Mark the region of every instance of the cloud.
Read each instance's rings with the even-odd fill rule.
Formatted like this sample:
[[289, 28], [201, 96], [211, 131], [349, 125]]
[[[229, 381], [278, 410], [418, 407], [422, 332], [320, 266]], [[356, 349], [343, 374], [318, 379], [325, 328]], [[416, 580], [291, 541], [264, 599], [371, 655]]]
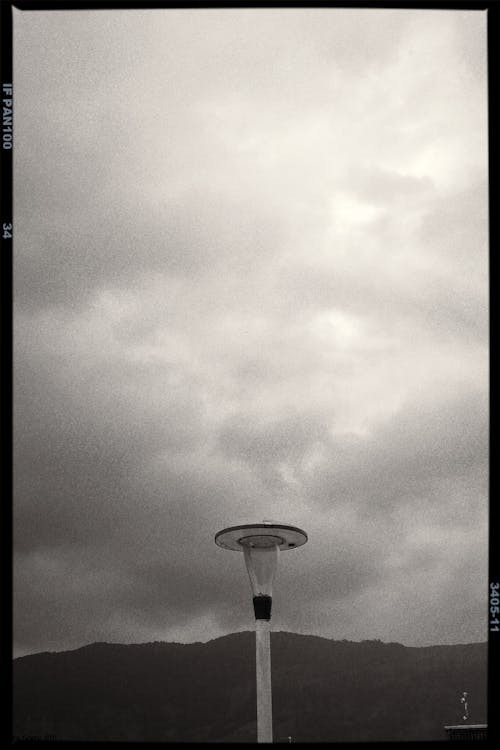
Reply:
[[[366, 513], [384, 513], [395, 504], [403, 502], [422, 502], [422, 498], [433, 501], [435, 493], [441, 482], [451, 476], [458, 482], [461, 477], [477, 480], [478, 471], [485, 481], [488, 443], [486, 398], [481, 394], [470, 394], [448, 401], [443, 397], [437, 405], [420, 400], [400, 410], [387, 424], [383, 424], [368, 437], [357, 439], [346, 443], [340, 438], [333, 440], [320, 466], [315, 467], [312, 491], [317, 490], [317, 483], [327, 502], [338, 496], [363, 503], [362, 510]], [[477, 500], [473, 496], [469, 499], [476, 505]], [[448, 496], [448, 503], [453, 503], [453, 498]]]
[[479, 593], [486, 566], [487, 356], [487, 229], [485, 13], [463, 12], [245, 9], [149, 12], [15, 13], [16, 129], [15, 192], [15, 620], [18, 651], [70, 647], [94, 640], [205, 639], [251, 626], [251, 605], [242, 558], [217, 549], [212, 537], [222, 527], [269, 517], [307, 529], [309, 544], [281, 558], [274, 606], [275, 627], [341, 638], [379, 638], [415, 644], [485, 638]]

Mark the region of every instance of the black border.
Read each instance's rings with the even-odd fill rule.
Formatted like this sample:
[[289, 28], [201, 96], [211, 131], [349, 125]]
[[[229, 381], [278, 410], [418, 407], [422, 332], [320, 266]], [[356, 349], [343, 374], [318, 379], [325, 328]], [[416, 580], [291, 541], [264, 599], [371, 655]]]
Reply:
[[[494, 332], [496, 316], [496, 303], [494, 291], [497, 267], [496, 254], [499, 244], [498, 217], [500, 203], [498, 199], [498, 179], [500, 119], [498, 115], [498, 73], [500, 53], [500, 0], [481, 2], [453, 0], [400, 2], [387, 0], [379, 3], [368, 0], [308, 4], [303, 3], [282, 5], [258, 3], [239, 6], [218, 3], [170, 4], [157, 0], [136, 1], [128, 0], [94, 0], [77, 2], [69, 0], [0, 0], [1, 66], [2, 83], [13, 83], [12, 54], [12, 9], [34, 12], [38, 11], [134, 9], [138, 10], [168, 8], [178, 9], [247, 7], [252, 8], [334, 8], [487, 11], [488, 57], [489, 187], [490, 271], [489, 313], [490, 317], [490, 352], [494, 353]], [[5, 714], [12, 716], [12, 617], [6, 617], [6, 611], [12, 613], [12, 447], [12, 238], [2, 240], [1, 265], [2, 292], [1, 299], [2, 404], [1, 423], [7, 438], [2, 454], [4, 465], [3, 473], [5, 493], [2, 498], [0, 531], [1, 537], [0, 570], [2, 614], [0, 620], [2, 677], [5, 682], [2, 705]], [[490, 354], [490, 500], [489, 527], [489, 582], [500, 582], [500, 564], [498, 551], [500, 535], [499, 511], [496, 499], [497, 484], [494, 451], [494, 419], [496, 412], [495, 381], [496, 370], [494, 356]], [[500, 741], [499, 694], [500, 632], [488, 636], [488, 739], [485, 744], [496, 744]], [[1, 202], [2, 223], [12, 223], [12, 162], [13, 150], [2, 149], [1, 164], [2, 195]], [[404, 743], [416, 746], [442, 745], [437, 741]], [[12, 733], [2, 721], [2, 734], [12, 742]], [[489, 620], [489, 591], [485, 591], [485, 613]], [[348, 748], [355, 744], [373, 744], [369, 743], [349, 743]], [[63, 743], [71, 746], [83, 743]]]
[[442, 0], [438, 2], [430, 0], [399, 2], [392, 0], [377, 3], [372, 0], [359, 0], [355, 2], [314, 3], [310, 5], [305, 3], [288, 3], [284, 5], [269, 3], [258, 3], [236, 5], [217, 3], [175, 4], [166, 3], [161, 0], [146, 0], [142, 3], [134, 0], [91, 0], [78, 2], [70, 0], [16, 0], [11, 4], [20, 10], [95, 10], [134, 9], [141, 10], [151, 8], [192, 9], [205, 8], [209, 9], [240, 8], [268, 8], [283, 9], [295, 7], [311, 9], [318, 8], [331, 8], [379, 9], [454, 10], [486, 10], [494, 4], [495, 0], [482, 2], [471, 0]]
[[[2, 226], [1, 247], [1, 272], [2, 292], [0, 298], [1, 358], [2, 405], [0, 417], [2, 428], [7, 437], [2, 452], [2, 474], [5, 491], [0, 499], [0, 597], [0, 605], [2, 613], [0, 617], [0, 667], [4, 684], [5, 713], [12, 716], [12, 679], [13, 673], [12, 650], [13, 635], [12, 614], [12, 597], [13, 593], [12, 578], [13, 565], [12, 552], [12, 454], [13, 450], [12, 385], [12, 263], [13, 230], [10, 237], [4, 236], [4, 225], [13, 223], [12, 177], [13, 149], [2, 149], [0, 158], [1, 186], [1, 222]], [[12, 51], [12, 9], [10, 3], [2, 2], [0, 7], [1, 59], [1, 89], [3, 101], [3, 84], [13, 84]]]
[[[489, 310], [490, 332], [490, 429], [489, 538], [489, 583], [500, 582], [500, 561], [499, 557], [500, 519], [497, 498], [497, 479], [496, 462], [494, 454], [495, 438], [494, 428], [496, 413], [496, 373], [494, 356], [494, 340], [496, 313], [496, 301], [494, 291], [495, 282], [498, 278], [498, 262], [496, 258], [499, 236], [499, 213], [498, 209], [499, 189], [499, 159], [498, 134], [500, 130], [500, 119], [498, 113], [498, 100], [500, 20], [500, 6], [494, 2], [488, 7], [487, 22], [488, 60], [488, 102], [489, 204], [490, 278]], [[489, 631], [488, 646], [487, 698], [488, 712], [488, 742], [500, 742], [500, 723], [499, 719], [500, 693], [499, 689], [500, 677], [498, 672], [500, 661], [500, 631], [494, 632]], [[488, 598], [487, 611], [488, 621], [490, 618]]]

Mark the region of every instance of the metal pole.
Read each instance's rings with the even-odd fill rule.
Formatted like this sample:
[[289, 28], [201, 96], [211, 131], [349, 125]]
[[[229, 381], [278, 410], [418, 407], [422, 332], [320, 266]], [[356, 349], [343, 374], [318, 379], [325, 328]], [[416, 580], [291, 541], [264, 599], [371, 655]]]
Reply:
[[272, 702], [271, 679], [270, 642], [270, 620], [256, 619], [256, 678], [257, 700], [257, 739], [258, 743], [265, 742], [273, 743], [272, 722]]

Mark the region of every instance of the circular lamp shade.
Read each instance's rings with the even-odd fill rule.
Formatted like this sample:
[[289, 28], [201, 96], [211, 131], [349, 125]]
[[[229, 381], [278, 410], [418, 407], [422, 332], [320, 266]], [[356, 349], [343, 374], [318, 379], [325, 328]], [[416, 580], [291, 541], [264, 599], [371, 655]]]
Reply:
[[298, 527], [279, 524], [272, 522], [262, 522], [257, 524], [248, 524], [227, 528], [217, 533], [215, 537], [215, 543], [222, 548], [243, 552], [245, 548], [277, 548], [281, 551], [297, 548], [307, 542], [307, 534]]

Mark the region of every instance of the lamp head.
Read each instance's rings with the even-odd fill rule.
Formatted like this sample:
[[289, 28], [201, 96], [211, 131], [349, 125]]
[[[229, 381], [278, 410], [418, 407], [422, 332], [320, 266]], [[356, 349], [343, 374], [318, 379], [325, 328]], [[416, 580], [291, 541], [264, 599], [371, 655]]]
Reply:
[[272, 600], [272, 587], [277, 567], [279, 552], [292, 549], [303, 544], [307, 541], [307, 535], [302, 530], [292, 526], [287, 526], [270, 521], [264, 521], [260, 524], [246, 525], [224, 529], [215, 536], [215, 543], [222, 548], [243, 551], [252, 590], [255, 615], [257, 620], [270, 620]]

